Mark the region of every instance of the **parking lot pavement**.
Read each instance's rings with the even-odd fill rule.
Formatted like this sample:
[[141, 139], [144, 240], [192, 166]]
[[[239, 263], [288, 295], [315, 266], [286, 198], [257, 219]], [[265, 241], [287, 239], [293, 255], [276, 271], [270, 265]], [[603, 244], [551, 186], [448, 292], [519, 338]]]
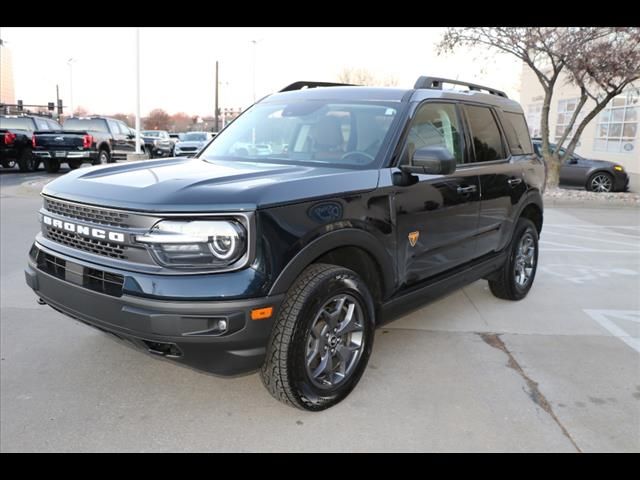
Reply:
[[640, 451], [640, 210], [634, 209], [547, 208], [541, 244], [540, 265], [533, 289], [525, 300], [513, 304], [491, 296], [485, 281], [479, 281], [378, 330], [369, 367], [359, 385], [345, 401], [328, 411], [313, 414], [292, 409], [272, 400], [255, 374], [232, 379], [215, 378], [144, 354], [35, 302], [35, 297], [24, 283], [23, 270], [31, 240], [38, 229], [36, 213], [41, 201], [35, 192], [21, 184], [48, 175], [41, 171], [27, 176], [0, 174], [1, 311], [0, 326], [0, 447], [2, 451], [576, 451]]

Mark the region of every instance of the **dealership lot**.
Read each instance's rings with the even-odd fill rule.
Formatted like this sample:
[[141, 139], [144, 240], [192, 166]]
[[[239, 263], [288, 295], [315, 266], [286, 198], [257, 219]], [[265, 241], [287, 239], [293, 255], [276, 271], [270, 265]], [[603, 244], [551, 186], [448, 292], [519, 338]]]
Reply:
[[378, 330], [371, 362], [359, 386], [345, 401], [330, 410], [314, 414], [295, 410], [278, 403], [262, 388], [257, 374], [231, 379], [218, 378], [151, 357], [35, 302], [35, 296], [23, 281], [27, 251], [38, 228], [36, 212], [40, 205], [37, 188], [48, 176], [42, 172], [26, 175], [5, 171], [0, 173], [1, 237], [0, 401], [1, 405], [0, 443], [2, 451], [495, 451], [640, 451], [640, 210], [632, 209], [546, 208], [538, 275], [529, 297], [515, 304], [492, 297], [485, 281], [479, 281]]

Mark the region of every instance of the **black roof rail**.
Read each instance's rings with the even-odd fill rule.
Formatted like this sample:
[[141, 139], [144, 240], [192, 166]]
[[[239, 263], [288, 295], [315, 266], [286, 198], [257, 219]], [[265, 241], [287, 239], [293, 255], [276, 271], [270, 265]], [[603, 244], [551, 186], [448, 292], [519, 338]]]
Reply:
[[462, 81], [442, 78], [424, 76], [420, 76], [413, 87], [416, 89], [435, 89], [442, 90], [442, 84], [445, 83], [466, 86], [473, 91], [479, 91], [483, 90], [493, 95], [502, 96], [500, 97], [508, 98], [505, 92], [492, 88], [480, 85]]
[[304, 81], [299, 81], [291, 84], [287, 86], [278, 92], [284, 92], [298, 90], [306, 88], [328, 87], [337, 86], [357, 86], [352, 84], [338, 83], [326, 82]]

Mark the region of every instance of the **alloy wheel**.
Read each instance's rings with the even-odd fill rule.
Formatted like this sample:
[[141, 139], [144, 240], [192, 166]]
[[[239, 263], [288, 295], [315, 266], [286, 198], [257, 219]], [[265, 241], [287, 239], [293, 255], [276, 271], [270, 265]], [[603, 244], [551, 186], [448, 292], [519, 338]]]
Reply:
[[591, 190], [597, 192], [610, 192], [612, 187], [612, 181], [609, 176], [604, 174], [600, 174], [593, 177], [591, 181]]
[[535, 244], [532, 232], [526, 231], [520, 240], [516, 252], [514, 265], [515, 281], [519, 288], [524, 288], [529, 283], [535, 264]]
[[333, 388], [343, 383], [355, 370], [364, 347], [364, 314], [359, 302], [353, 296], [346, 294], [341, 294], [333, 297], [323, 305], [313, 320], [307, 341], [306, 352], [306, 370], [310, 380], [316, 386], [323, 389]]

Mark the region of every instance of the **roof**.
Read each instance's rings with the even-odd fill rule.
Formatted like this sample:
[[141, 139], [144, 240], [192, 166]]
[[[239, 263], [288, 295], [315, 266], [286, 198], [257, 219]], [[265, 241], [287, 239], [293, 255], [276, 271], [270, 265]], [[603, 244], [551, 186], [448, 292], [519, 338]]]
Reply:
[[506, 111], [522, 113], [522, 109], [518, 102], [501, 96], [472, 90], [466, 91], [443, 89], [405, 89], [389, 87], [343, 86], [333, 86], [302, 89], [275, 93], [264, 98], [260, 103], [285, 102], [301, 99], [310, 100], [337, 100], [397, 102], [420, 101], [432, 98], [438, 98], [462, 101], [467, 101], [486, 104], [498, 107]]

